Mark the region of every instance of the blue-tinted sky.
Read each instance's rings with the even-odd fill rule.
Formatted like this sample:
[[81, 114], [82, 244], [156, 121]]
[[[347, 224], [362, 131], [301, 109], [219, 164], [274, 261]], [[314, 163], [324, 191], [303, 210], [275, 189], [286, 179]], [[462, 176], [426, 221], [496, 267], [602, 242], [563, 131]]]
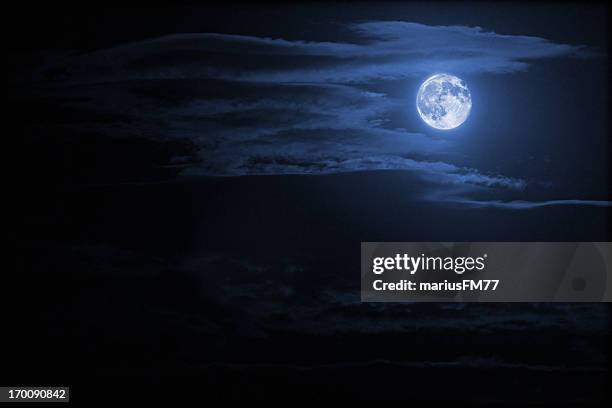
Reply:
[[[47, 345], [57, 366], [30, 353], [15, 353], [14, 372], [39, 373], [61, 370], [83, 382], [95, 374], [204, 374], [230, 389], [236, 382], [222, 378], [227, 368], [255, 388], [270, 370], [281, 373], [275, 383], [307, 380], [331, 388], [371, 391], [373, 371], [382, 383], [410, 384], [428, 396], [439, 394], [440, 383], [457, 385], [457, 394], [482, 401], [596, 401], [604, 391], [599, 385], [609, 356], [604, 345], [611, 329], [607, 305], [476, 304], [456, 305], [361, 304], [359, 297], [359, 242], [364, 241], [609, 241], [609, 194], [607, 9], [598, 5], [518, 4], [390, 3], [196, 6], [138, 7], [106, 4], [60, 7], [54, 3], [32, 11], [26, 5], [12, 46], [17, 78], [10, 88], [20, 145], [14, 170], [21, 182], [19, 221], [26, 251], [15, 274], [6, 274], [15, 326], [14, 344], [25, 351]], [[460, 128], [446, 132], [433, 130], [419, 119], [414, 103], [419, 83], [438, 70], [457, 75], [466, 80], [474, 100], [471, 116]]]
[[[74, 127], [102, 136], [147, 137], [154, 141], [187, 142], [195, 148], [191, 154], [171, 154], [166, 165], [180, 168], [180, 175], [230, 176], [284, 174], [326, 174], [349, 171], [405, 170], [429, 185], [414, 197], [421, 200], [472, 203], [477, 200], [499, 206], [509, 201], [508, 209], [529, 208], [533, 205], [607, 205], [608, 142], [607, 129], [607, 44], [602, 40], [605, 21], [594, 9], [537, 6], [529, 13], [540, 17], [538, 24], [520, 14], [520, 9], [511, 5], [503, 15], [493, 6], [437, 6], [393, 4], [378, 8], [367, 5], [347, 6], [298, 5], [291, 13], [287, 8], [249, 8], [237, 11], [215, 10], [223, 25], [204, 9], [177, 9], [162, 21], [156, 12], [144, 18], [150, 23], [140, 30], [124, 22], [118, 25], [118, 33], [106, 33], [46, 50], [32, 77], [50, 97], [65, 98], [64, 106], [112, 119], [99, 123], [74, 123]], [[425, 125], [416, 114], [415, 97], [420, 82], [435, 72], [447, 72], [466, 80], [474, 100], [469, 120], [456, 130], [438, 131]], [[589, 28], [576, 29], [575, 18], [582, 14], [591, 18]], [[566, 10], [579, 10], [569, 19]], [[104, 19], [89, 30], [101, 29]]]

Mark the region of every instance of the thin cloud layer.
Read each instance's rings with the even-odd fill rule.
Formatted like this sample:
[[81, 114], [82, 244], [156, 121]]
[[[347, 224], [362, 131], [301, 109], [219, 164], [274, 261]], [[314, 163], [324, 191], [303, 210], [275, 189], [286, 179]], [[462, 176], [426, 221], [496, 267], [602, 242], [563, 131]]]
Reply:
[[[539, 59], [586, 55], [587, 50], [582, 46], [555, 43], [539, 37], [504, 35], [486, 31], [479, 27], [453, 26], [429, 26], [417, 23], [398, 21], [371, 21], [348, 26], [349, 41], [340, 42], [319, 42], [212, 33], [178, 34], [127, 44], [69, 59], [59, 63], [66, 78], [72, 81], [189, 78], [211, 78], [242, 81], [281, 83], [311, 82], [316, 83], [367, 83], [380, 80], [394, 80], [424, 75], [441, 70], [457, 73], [490, 73], [501, 74], [522, 71], [528, 67], [528, 62]], [[55, 63], [52, 69], [59, 69]]]
[[576, 199], [560, 200], [554, 200], [535, 202], [537, 201], [523, 201], [519, 200], [507, 201], [494, 200], [488, 201], [483, 201], [464, 199], [460, 199], [452, 200], [450, 199], [447, 201], [478, 208], [482, 207], [499, 208], [504, 209], [523, 210], [532, 209], [550, 206], [584, 206], [607, 207], [612, 207], [612, 201], [598, 200], [580, 200]]
[[[527, 184], [524, 180], [498, 175], [481, 174], [477, 169], [453, 165], [442, 160], [451, 148], [448, 139], [437, 138], [392, 127], [385, 118], [390, 111], [405, 108], [384, 94], [361, 90], [350, 86], [301, 84], [277, 86], [268, 84], [225, 83], [215, 86], [208, 82], [191, 89], [193, 94], [180, 93], [180, 97], [173, 96], [149, 98], [149, 94], [166, 95], [177, 86], [174, 82], [147, 81], [127, 88], [121, 83], [99, 87], [75, 87], [69, 94], [61, 93], [62, 97], [68, 98], [67, 107], [93, 111], [104, 119], [99, 123], [80, 123], [71, 125], [104, 136], [125, 137], [146, 135], [155, 139], [186, 139], [198, 146], [197, 157], [176, 156], [170, 159], [168, 166], [185, 166], [181, 174], [191, 176], [233, 176], [293, 174], [316, 175], [375, 170], [401, 170], [414, 173], [417, 178], [430, 184], [433, 190], [457, 187], [464, 193], [476, 189], [489, 188], [522, 191]], [[434, 197], [433, 191], [429, 191], [421, 197]]]
[[431, 186], [420, 194], [421, 199], [450, 202], [456, 197], [470, 197], [471, 193], [487, 190], [525, 191], [526, 180], [497, 174], [484, 174], [469, 166], [449, 163], [454, 148], [452, 139], [431, 136], [404, 127], [391, 118], [405, 115], [406, 101], [390, 95], [380, 85], [385, 82], [417, 77], [439, 70], [466, 73], [505, 74], [525, 70], [532, 60], [585, 55], [585, 47], [556, 43], [536, 37], [497, 34], [478, 27], [452, 26], [433, 26], [401, 21], [372, 21], [346, 26], [346, 40], [339, 42], [319, 42], [212, 33], [176, 34], [49, 61], [35, 76], [43, 85], [52, 84], [42, 92], [47, 97], [58, 98], [65, 107], [88, 112], [87, 117], [100, 117], [104, 120], [69, 123], [71, 128], [113, 138], [143, 137], [157, 141], [187, 140], [197, 152], [191, 156], [177, 155], [167, 161], [166, 166], [181, 168], [182, 175], [231, 176], [293, 174], [317, 175], [356, 171], [399, 170], [410, 172]]

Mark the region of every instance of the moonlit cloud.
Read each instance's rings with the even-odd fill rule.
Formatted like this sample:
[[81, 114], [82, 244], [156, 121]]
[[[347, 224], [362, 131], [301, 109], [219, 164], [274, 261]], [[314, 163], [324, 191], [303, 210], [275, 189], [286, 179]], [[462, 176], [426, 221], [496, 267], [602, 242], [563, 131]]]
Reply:
[[504, 35], [487, 31], [479, 27], [453, 26], [429, 26], [417, 23], [398, 21], [372, 21], [347, 26], [350, 40], [342, 42], [319, 42], [212, 33], [178, 34], [118, 46], [65, 60], [59, 64], [65, 71], [66, 78], [72, 81], [190, 78], [212, 78], [228, 80], [279, 83], [313, 82], [318, 83], [365, 83], [380, 80], [394, 80], [425, 75], [438, 70], [451, 71], [456, 74], [469, 73], [511, 73], [527, 69], [529, 61], [550, 58], [588, 55], [584, 46], [555, 43], [539, 37]]
[[[168, 165], [185, 164], [182, 174], [192, 176], [235, 176], [292, 174], [319, 175], [358, 171], [389, 170], [407, 171], [436, 188], [463, 187], [463, 192], [472, 188], [498, 188], [519, 191], [526, 187], [523, 180], [497, 175], [483, 175], [476, 169], [453, 165], [442, 160], [450, 148], [448, 140], [389, 126], [384, 116], [391, 110], [404, 108], [385, 94], [361, 90], [350, 86], [299, 84], [279, 86], [260, 84], [227, 83], [218, 89], [209, 85], [191, 95], [168, 101], [157, 98], [154, 105], [139, 93], [144, 89], [163, 95], [167, 85], [150, 81], [144, 88], [126, 89], [120, 84], [104, 86], [104, 99], [99, 98], [95, 88], [76, 88], [74, 94], [66, 95], [78, 100], [73, 106], [94, 111], [106, 118], [103, 123], [74, 125], [102, 135], [130, 134], [132, 128], [152, 137], [188, 139], [198, 147], [197, 157], [173, 157]], [[84, 90], [90, 101], [84, 102], [80, 96]], [[430, 199], [434, 196], [429, 192], [420, 197]], [[115, 116], [121, 120], [106, 123]], [[116, 99], [123, 102], [119, 105], [115, 104]], [[125, 114], [131, 119], [125, 123]]]
[[562, 200], [536, 201], [523, 201], [519, 200], [507, 201], [493, 200], [487, 201], [483, 201], [464, 199], [449, 199], [447, 201], [465, 205], [469, 207], [481, 208], [485, 207], [506, 209], [523, 210], [532, 209], [550, 206], [584, 206], [607, 207], [612, 207], [612, 201], [598, 200], [578, 200], [574, 199]]
[[147, 138], [156, 141], [187, 141], [195, 153], [187, 156], [182, 152], [170, 157], [164, 165], [179, 168], [182, 175], [231, 176], [289, 174], [320, 175], [354, 171], [395, 170], [410, 172], [431, 186], [420, 194], [421, 199], [447, 202], [449, 197], [465, 197], [475, 191], [492, 190], [523, 191], [528, 183], [523, 179], [497, 174], [485, 174], [474, 168], [452, 164], [453, 141], [402, 127], [390, 117], [404, 114], [406, 101], [391, 95], [378, 86], [383, 82], [410, 79], [442, 69], [458, 74], [467, 73], [505, 74], [525, 70], [530, 63], [540, 59], [580, 56], [587, 51], [581, 46], [555, 43], [542, 38], [499, 34], [477, 27], [455, 26], [433, 26], [401, 21], [371, 21], [346, 26], [344, 41], [322, 42], [213, 33], [177, 34], [117, 46], [80, 55], [57, 58], [38, 71], [38, 80], [69, 85], [50, 92], [52, 97], [62, 98], [68, 108], [94, 112], [102, 121], [72, 123], [70, 127], [102, 136]]

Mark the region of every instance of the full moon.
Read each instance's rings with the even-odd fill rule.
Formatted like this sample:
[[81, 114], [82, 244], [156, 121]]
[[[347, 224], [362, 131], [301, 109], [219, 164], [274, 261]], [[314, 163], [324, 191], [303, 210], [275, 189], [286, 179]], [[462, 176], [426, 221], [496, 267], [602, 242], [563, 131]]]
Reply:
[[455, 76], [447, 74], [436, 74], [425, 80], [420, 87], [417, 96], [417, 109], [420, 116], [426, 124], [434, 128], [444, 130], [454, 129], [464, 123], [469, 115], [472, 105], [470, 93], [465, 81]]

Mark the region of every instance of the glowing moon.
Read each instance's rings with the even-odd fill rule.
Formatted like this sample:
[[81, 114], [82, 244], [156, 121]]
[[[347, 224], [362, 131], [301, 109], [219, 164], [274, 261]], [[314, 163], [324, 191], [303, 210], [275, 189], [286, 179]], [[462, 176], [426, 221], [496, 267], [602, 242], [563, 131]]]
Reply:
[[417, 109], [420, 116], [428, 125], [436, 129], [447, 130], [455, 128], [463, 124], [469, 115], [472, 104], [470, 92], [465, 82], [459, 78], [455, 76], [447, 74], [437, 74], [426, 79], [420, 87], [417, 96]]

